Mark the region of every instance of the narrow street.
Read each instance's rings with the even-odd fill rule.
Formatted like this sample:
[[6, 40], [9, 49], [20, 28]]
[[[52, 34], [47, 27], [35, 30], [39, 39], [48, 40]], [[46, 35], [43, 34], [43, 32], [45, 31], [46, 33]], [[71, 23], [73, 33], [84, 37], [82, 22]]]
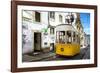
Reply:
[[26, 62], [24, 61], [29, 62], [43, 61], [53, 61], [66, 60], [75, 60], [86, 59], [90, 59], [90, 46], [89, 46], [85, 48], [83, 48], [80, 50], [80, 54], [78, 54], [72, 57], [68, 57], [56, 55], [54, 52], [43, 53], [35, 54], [37, 55], [31, 54], [23, 55], [23, 61]]
[[70, 57], [60, 56], [56, 55], [51, 58], [52, 57], [44, 59], [41, 61], [46, 61], [59, 60], [73, 60], [86, 59], [90, 59], [90, 47], [89, 46], [80, 50], [80, 54], [74, 55], [76, 56]]

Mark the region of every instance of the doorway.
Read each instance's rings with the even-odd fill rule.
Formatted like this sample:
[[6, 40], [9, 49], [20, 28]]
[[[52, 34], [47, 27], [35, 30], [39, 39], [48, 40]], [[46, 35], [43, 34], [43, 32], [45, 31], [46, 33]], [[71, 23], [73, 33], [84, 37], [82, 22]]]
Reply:
[[34, 32], [34, 52], [37, 52], [42, 50], [41, 47], [41, 33], [39, 32]]

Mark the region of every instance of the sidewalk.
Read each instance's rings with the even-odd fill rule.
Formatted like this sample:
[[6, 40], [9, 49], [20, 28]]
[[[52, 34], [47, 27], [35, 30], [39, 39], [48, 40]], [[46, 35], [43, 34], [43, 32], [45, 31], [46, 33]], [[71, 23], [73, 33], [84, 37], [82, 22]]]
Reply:
[[50, 52], [44, 53], [42, 51], [42, 53], [34, 55], [35, 54], [24, 54], [22, 57], [22, 62], [31, 62], [40, 61], [44, 59], [52, 57], [56, 55], [54, 52]]

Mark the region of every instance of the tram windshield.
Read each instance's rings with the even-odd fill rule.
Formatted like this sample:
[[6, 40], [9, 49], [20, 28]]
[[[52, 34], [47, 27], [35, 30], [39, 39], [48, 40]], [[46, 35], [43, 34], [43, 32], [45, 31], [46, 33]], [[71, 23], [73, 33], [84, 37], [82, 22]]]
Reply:
[[78, 34], [75, 33], [77, 32], [72, 31], [68, 30], [70, 31], [57, 31], [56, 34], [56, 43], [60, 43], [65, 44], [66, 43], [67, 44], [76, 43], [80, 43], [80, 40]]
[[67, 43], [71, 43], [72, 41], [72, 35], [71, 31], [57, 31], [56, 34], [56, 42], [59, 43], [64, 43], [62, 44]]
[[57, 34], [56, 38], [56, 42], [59, 43], [65, 43], [65, 31], [59, 31], [55, 34]]

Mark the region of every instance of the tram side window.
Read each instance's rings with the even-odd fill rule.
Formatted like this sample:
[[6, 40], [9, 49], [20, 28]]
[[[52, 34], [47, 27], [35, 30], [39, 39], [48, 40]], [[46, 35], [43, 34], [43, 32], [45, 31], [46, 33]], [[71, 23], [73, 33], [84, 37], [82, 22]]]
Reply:
[[80, 39], [78, 35], [77, 36], [77, 43], [80, 43]]
[[65, 31], [60, 31], [59, 34], [59, 43], [65, 43]]
[[80, 37], [78, 35], [78, 42], [80, 45]]
[[67, 43], [71, 43], [72, 41], [71, 35], [71, 31], [67, 31]]
[[59, 43], [59, 32], [56, 32], [56, 42]]
[[75, 35], [76, 35], [74, 31], [73, 34], [73, 42], [77, 41], [75, 39]]

